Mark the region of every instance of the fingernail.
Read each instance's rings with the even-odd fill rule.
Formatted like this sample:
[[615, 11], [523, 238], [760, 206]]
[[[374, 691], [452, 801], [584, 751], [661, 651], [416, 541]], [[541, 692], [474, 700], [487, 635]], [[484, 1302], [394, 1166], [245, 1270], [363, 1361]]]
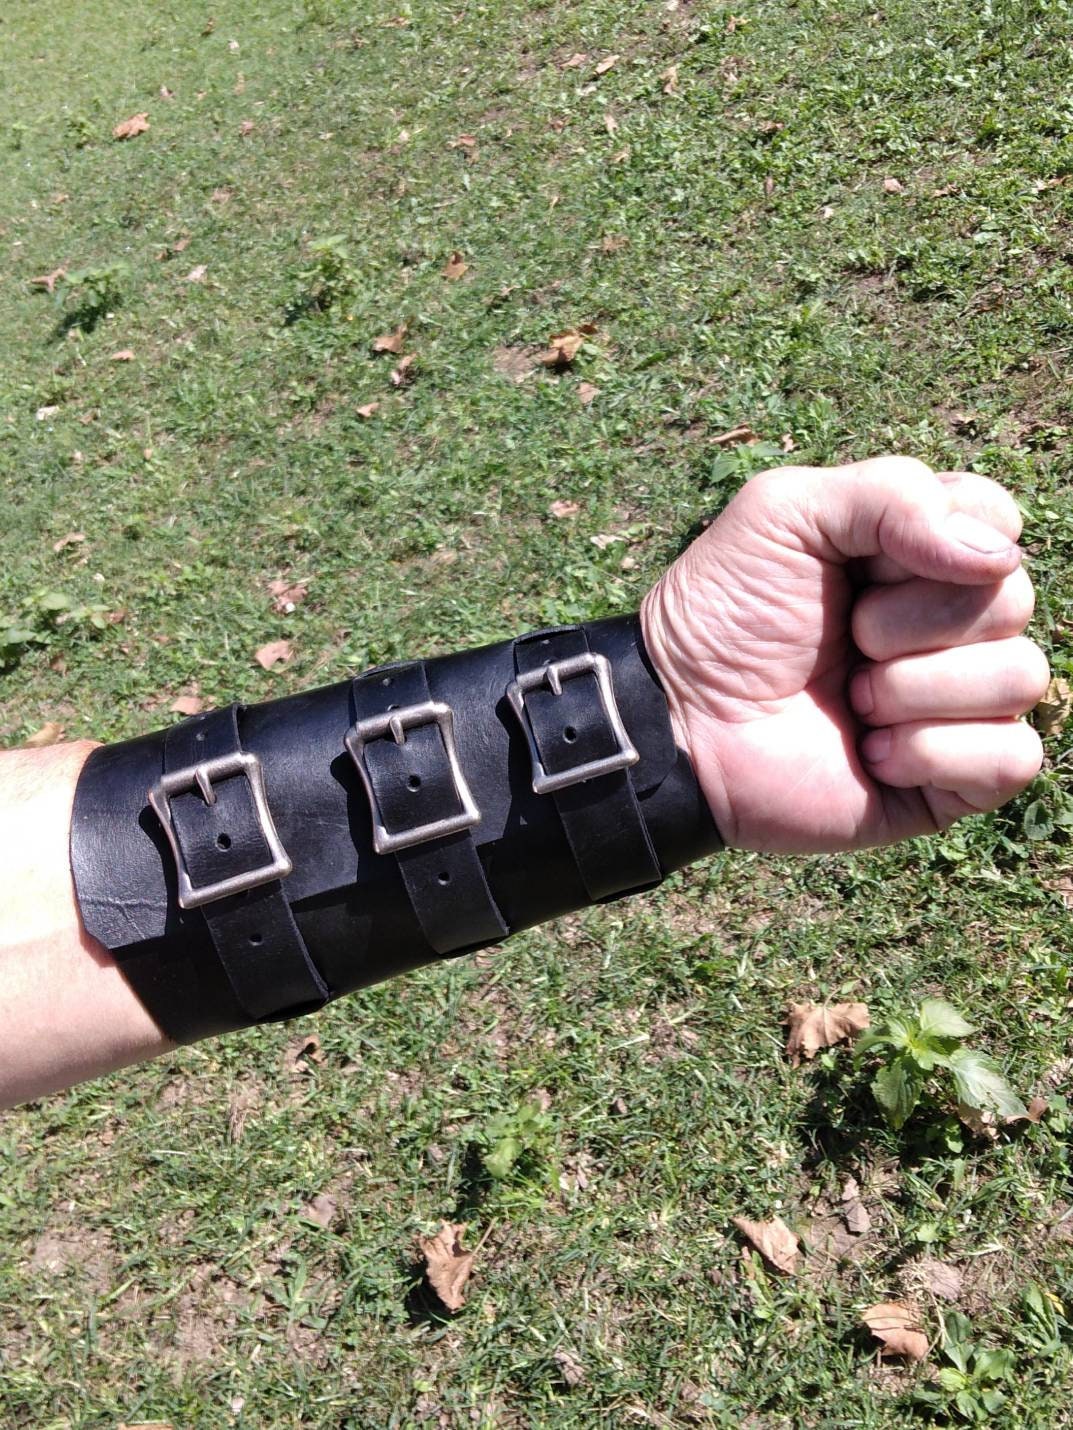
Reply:
[[945, 524], [945, 532], [952, 539], [976, 552], [989, 555], [1007, 554], [1013, 547], [1013, 543], [1002, 533], [993, 527], [962, 512], [955, 512], [948, 517]]
[[892, 743], [892, 731], [888, 728], [871, 731], [861, 742], [861, 753], [866, 760], [871, 763], [879, 763], [889, 755]]
[[858, 714], [867, 716], [872, 713], [875, 705], [870, 671], [866, 668], [862, 668], [853, 675], [850, 682], [849, 692], [851, 705]]

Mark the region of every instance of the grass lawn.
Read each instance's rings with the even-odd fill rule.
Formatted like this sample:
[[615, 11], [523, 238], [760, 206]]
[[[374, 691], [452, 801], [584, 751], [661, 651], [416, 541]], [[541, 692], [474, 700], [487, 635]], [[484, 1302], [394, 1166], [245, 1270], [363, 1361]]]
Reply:
[[[552, 622], [623, 610], [751, 470], [788, 460], [822, 464], [891, 449], [1001, 477], [1021, 500], [1039, 603], [1034, 634], [1072, 678], [1069, 365], [1073, 312], [1073, 53], [1066, 0], [839, 0], [657, 1], [238, 0], [184, 4], [8, 0], [0, 19], [0, 742], [16, 746], [46, 723], [107, 740], [160, 727], [177, 697], [266, 699], [397, 656], [450, 650]], [[0, 1116], [0, 1426], [52, 1430], [162, 1421], [178, 1429], [582, 1426], [875, 1427], [967, 1422], [997, 1388], [996, 1426], [1073, 1425], [1073, 1236], [1068, 1089], [1073, 1059], [1068, 733], [1054, 722], [1046, 774], [1007, 811], [885, 853], [782, 861], [728, 853], [660, 889], [342, 1001], [317, 1019], [241, 1034]], [[864, 1000], [878, 1019], [940, 993], [963, 1010], [1020, 1093], [1051, 1100], [1044, 1120], [984, 1140], [934, 1111], [890, 1130], [868, 1092], [871, 1071], [837, 1050], [795, 1070], [784, 1054], [786, 1004], [808, 998]], [[447, 1219], [479, 1248], [463, 1311], [450, 1317], [423, 1283], [415, 1238]], [[880, 1360], [859, 1311], [880, 1300], [912, 1302], [934, 1349], [919, 1366]], [[799, 1271], [781, 1276], [743, 1252], [731, 1218], [778, 1215], [803, 1238]], [[971, 1360], [961, 1401], [940, 1346], [958, 1313], [980, 1346], [1012, 1353], [1008, 1376]], [[556, 376], [536, 360], [549, 335], [594, 324], [571, 368]], [[491, 1176], [483, 1158], [510, 1132], [531, 1144], [505, 1175]], [[850, 1235], [840, 1197], [853, 1176], [871, 1225]], [[266, 672], [253, 653], [283, 639], [292, 658]], [[141, 113], [149, 129], [121, 142], [112, 128]], [[734, 447], [716, 439], [743, 425], [761, 440]], [[371, 350], [404, 323], [400, 354]]]

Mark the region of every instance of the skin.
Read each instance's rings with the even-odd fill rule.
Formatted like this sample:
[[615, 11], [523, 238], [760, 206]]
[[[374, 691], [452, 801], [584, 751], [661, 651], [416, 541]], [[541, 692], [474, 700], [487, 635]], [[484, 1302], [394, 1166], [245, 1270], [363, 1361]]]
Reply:
[[[1016, 718], [1036, 704], [1047, 684], [1047, 665], [1039, 649], [1021, 636], [1032, 610], [1032, 590], [1016, 546], [1021, 521], [1011, 498], [993, 481], [967, 474], [936, 474], [912, 459], [888, 457], [836, 469], [783, 469], [753, 479], [647, 595], [641, 610], [647, 646], [667, 691], [678, 742], [689, 754], [727, 845], [767, 851], [814, 852], [862, 848], [934, 831], [969, 813], [995, 808], [1022, 789], [1040, 768], [1042, 753], [1036, 732]], [[94, 745], [82, 743], [0, 755], [0, 1097], [0, 1107], [15, 1104], [163, 1053], [172, 1047], [123, 980], [111, 956], [82, 929], [68, 862], [69, 821], [79, 772]]]

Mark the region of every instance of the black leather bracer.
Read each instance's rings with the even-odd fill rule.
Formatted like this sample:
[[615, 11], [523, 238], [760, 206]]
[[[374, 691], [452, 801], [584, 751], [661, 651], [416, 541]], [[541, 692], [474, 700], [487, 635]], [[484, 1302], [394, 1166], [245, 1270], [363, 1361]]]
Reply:
[[206, 712], [149, 735], [96, 749], [84, 766], [76, 792], [71, 839], [72, 868], [85, 927], [115, 955], [122, 972], [166, 1035], [179, 1043], [316, 1009], [330, 999], [438, 958], [475, 950], [570, 910], [654, 886], [670, 871], [720, 847], [720, 840], [687, 755], [675, 746], [665, 695], [644, 651], [639, 618], [633, 615], [531, 634], [464, 653], [379, 667], [348, 681], [273, 701]]

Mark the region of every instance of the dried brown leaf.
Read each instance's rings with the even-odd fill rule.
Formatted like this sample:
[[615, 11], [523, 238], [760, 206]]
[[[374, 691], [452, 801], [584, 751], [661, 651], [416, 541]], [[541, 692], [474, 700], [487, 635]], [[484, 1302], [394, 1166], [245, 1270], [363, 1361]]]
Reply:
[[576, 328], [559, 334], [553, 334], [549, 339], [549, 348], [540, 355], [540, 361], [546, 366], [552, 368], [562, 368], [572, 363], [584, 342], [584, 334], [580, 329]]
[[23, 741], [22, 748], [37, 749], [53, 746], [64, 739], [64, 729], [58, 722], [49, 721]]
[[798, 1066], [803, 1058], [811, 1060], [818, 1051], [842, 1041], [852, 1041], [870, 1025], [869, 1009], [862, 1003], [843, 1003], [832, 1005], [820, 1005], [810, 1002], [791, 1005], [787, 1018], [789, 1029], [786, 1051], [793, 1066]]
[[134, 351], [130, 349], [123, 349], [112, 353], [110, 356], [110, 361], [115, 362], [129, 362], [134, 361], [135, 357]]
[[202, 264], [196, 266], [185, 276], [184, 281], [191, 284], [203, 282], [207, 272], [207, 265]]
[[561, 63], [560, 68], [564, 69], [578, 68], [585, 64], [588, 58], [587, 53], [576, 52], [567, 59]]
[[856, 1236], [865, 1235], [871, 1228], [871, 1218], [860, 1196], [859, 1185], [853, 1177], [848, 1177], [844, 1185], [841, 1196], [843, 1215], [848, 1232]]
[[743, 1217], [733, 1217], [733, 1224], [772, 1267], [787, 1274], [795, 1274], [800, 1252], [798, 1238], [778, 1216], [767, 1222], [756, 1222]]
[[957, 1106], [957, 1114], [961, 1122], [974, 1134], [989, 1141], [997, 1141], [998, 1131], [996, 1114], [992, 1110], [975, 1108], [965, 1103], [959, 1102]]
[[161, 99], [166, 100], [171, 100], [175, 97], [174, 92], [166, 85], [161, 85], [158, 92]]
[[326, 1229], [330, 1226], [335, 1218], [338, 1208], [337, 1200], [328, 1193], [317, 1193], [302, 1207], [301, 1214], [304, 1219]]
[[243, 120], [239, 126], [239, 132], [241, 136], [246, 137], [253, 133], [255, 126], [254, 122], [250, 120]]
[[360, 406], [356, 409], [358, 416], [363, 419], [369, 419], [379, 410], [381, 403], [375, 400]]
[[903, 186], [897, 178], [892, 177], [888, 177], [883, 179], [883, 188], [886, 193], [891, 194], [899, 194], [904, 192]]
[[627, 145], [616, 151], [610, 157], [610, 162], [616, 164], [623, 162], [629, 159], [631, 154], [631, 147]]
[[464, 260], [460, 252], [454, 250], [442, 272], [442, 276], [448, 280], [455, 281], [461, 279], [470, 267]]
[[1038, 1123], [1045, 1114], [1048, 1108], [1047, 1098], [1037, 1095], [1032, 1098], [1028, 1104], [1024, 1114], [1003, 1118], [1003, 1122], [1008, 1125], [1026, 1121], [1032, 1124]]
[[618, 129], [618, 121], [610, 111], [604, 114], [604, 126], [608, 134], [613, 137]]
[[670, 65], [659, 77], [663, 87], [662, 92], [666, 95], [675, 95], [678, 91], [678, 66], [676, 63]]
[[267, 643], [256, 651], [254, 657], [257, 663], [265, 670], [271, 670], [276, 666], [288, 663], [293, 658], [293, 647], [291, 641], [283, 639]]
[[712, 438], [714, 444], [721, 447], [731, 447], [739, 445], [752, 445], [760, 440], [758, 434], [745, 424], [724, 432]]
[[1042, 735], [1052, 737], [1061, 734], [1073, 710], [1073, 692], [1068, 681], [1060, 677], [1054, 677], [1050, 682], [1044, 695], [1034, 711], [1036, 728]]
[[401, 353], [409, 325], [404, 321], [399, 323], [393, 332], [379, 335], [372, 341], [372, 349], [374, 353], [388, 353], [397, 354]]
[[64, 264], [49, 273], [29, 278], [30, 285], [36, 287], [45, 289], [50, 295], [54, 293], [56, 285], [66, 274], [67, 270]]
[[268, 582], [268, 588], [273, 597], [273, 608], [279, 614], [291, 614], [306, 596], [308, 589], [306, 583], [292, 581], [286, 578], [279, 578]]
[[581, 509], [580, 504], [570, 500], [554, 500], [549, 507], [549, 514], [556, 519], [566, 519], [577, 515]]
[[583, 405], [589, 406], [599, 394], [599, 389], [589, 382], [583, 382], [579, 383], [577, 391], [579, 399]]
[[113, 130], [113, 138], [117, 140], [127, 140], [147, 131], [149, 127], [148, 116], [147, 112], [142, 112], [131, 117], [115, 126]]
[[915, 1311], [901, 1303], [888, 1302], [875, 1304], [861, 1312], [861, 1319], [881, 1344], [881, 1355], [907, 1358], [916, 1361], [924, 1359], [928, 1351], [928, 1338], [920, 1329], [920, 1319]]
[[74, 531], [66, 534], [53, 543], [53, 552], [58, 553], [72, 545], [84, 543], [86, 539], [85, 533]]
[[620, 235], [605, 235], [601, 241], [601, 251], [605, 254], [610, 255], [629, 245], [629, 241], [628, 237]]
[[476, 137], [469, 134], [463, 134], [452, 140], [447, 141], [447, 147], [453, 149], [463, 148], [464, 149], [473, 149], [476, 145]]
[[464, 1287], [473, 1269], [474, 1253], [462, 1251], [461, 1240], [467, 1225], [444, 1222], [434, 1237], [419, 1237], [419, 1245], [426, 1264], [426, 1275], [430, 1285], [446, 1308], [451, 1311], [458, 1311], [465, 1304]]
[[200, 696], [192, 693], [180, 695], [169, 706], [169, 712], [187, 717], [199, 714], [205, 709], [206, 701]]
[[397, 365], [390, 374], [390, 380], [393, 386], [398, 387], [404, 386], [413, 380], [413, 365], [415, 361], [415, 354], [409, 354], [402, 357]]
[[917, 1269], [927, 1289], [936, 1297], [953, 1302], [957, 1301], [961, 1293], [963, 1277], [959, 1267], [930, 1258], [925, 1258], [918, 1263]]
[[563, 1350], [557, 1350], [553, 1357], [564, 1383], [571, 1389], [586, 1380], [586, 1371], [581, 1362], [572, 1354]]
[[596, 64], [593, 73], [597, 76], [601, 76], [605, 74], [618, 63], [620, 56], [616, 53], [607, 56]]

